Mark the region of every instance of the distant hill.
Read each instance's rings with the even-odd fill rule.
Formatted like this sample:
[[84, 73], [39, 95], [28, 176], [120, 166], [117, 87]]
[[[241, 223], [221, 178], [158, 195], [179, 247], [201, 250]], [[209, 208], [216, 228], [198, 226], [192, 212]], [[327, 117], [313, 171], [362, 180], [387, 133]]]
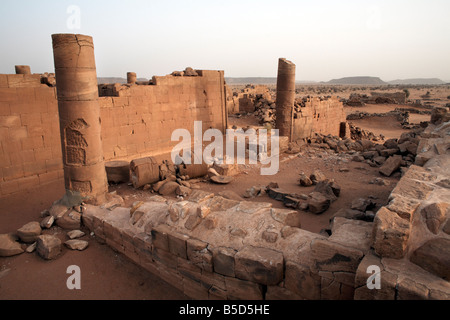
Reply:
[[276, 84], [277, 82], [277, 78], [275, 77], [225, 77], [225, 79], [226, 83], [230, 85], [247, 84]]
[[[126, 78], [118, 77], [98, 77], [97, 80], [99, 84], [105, 84], [118, 83], [123, 84], [127, 83], [127, 79]], [[137, 81], [148, 81], [148, 79], [144, 78], [137, 78]]]
[[412, 79], [400, 79], [387, 82], [390, 84], [397, 85], [408, 85], [406, 84], [413, 85], [439, 85], [447, 83], [441, 80], [442, 79], [434, 78], [414, 78]]
[[357, 76], [359, 77], [346, 77], [338, 79], [333, 79], [325, 83], [329, 84], [344, 85], [387, 85], [388, 83], [384, 81], [377, 77], [361, 76]]

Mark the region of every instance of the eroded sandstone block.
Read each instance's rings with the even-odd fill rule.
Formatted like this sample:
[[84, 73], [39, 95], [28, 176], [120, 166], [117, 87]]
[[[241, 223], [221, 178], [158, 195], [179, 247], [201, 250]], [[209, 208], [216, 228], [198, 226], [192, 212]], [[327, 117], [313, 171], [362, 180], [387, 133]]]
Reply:
[[283, 257], [282, 253], [271, 249], [259, 247], [247, 246], [235, 254], [235, 273], [237, 278], [254, 282], [266, 285], [274, 285], [279, 283], [283, 278]]
[[407, 242], [409, 238], [410, 230], [410, 223], [404, 219], [400, 218], [395, 212], [391, 211], [385, 207], [382, 207], [377, 213], [374, 220], [373, 233], [374, 240], [373, 247], [378, 255], [385, 257], [399, 259], [405, 255]]

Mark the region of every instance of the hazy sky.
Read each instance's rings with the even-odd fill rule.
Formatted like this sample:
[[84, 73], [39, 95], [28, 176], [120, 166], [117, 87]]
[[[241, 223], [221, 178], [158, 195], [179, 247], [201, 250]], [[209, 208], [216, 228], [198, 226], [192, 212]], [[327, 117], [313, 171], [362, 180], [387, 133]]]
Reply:
[[154, 75], [165, 75], [189, 66], [198, 69], [224, 70], [228, 77], [276, 77], [278, 58], [283, 57], [296, 63], [296, 80], [324, 81], [347, 76], [377, 76], [386, 81], [397, 79], [435, 77], [450, 81], [450, 0], [333, 1], [329, 0], [298, 1], [245, 1], [186, 0], [146, 1], [90, 0], [86, 1], [42, 0], [0, 0], [1, 51], [0, 58], [0, 73], [14, 73], [14, 65], [24, 64], [30, 65], [33, 73], [50, 72], [54, 71], [51, 33], [79, 33], [93, 36], [98, 76], [111, 76], [126, 77], [127, 70], [137, 72], [138, 76], [149, 78]]

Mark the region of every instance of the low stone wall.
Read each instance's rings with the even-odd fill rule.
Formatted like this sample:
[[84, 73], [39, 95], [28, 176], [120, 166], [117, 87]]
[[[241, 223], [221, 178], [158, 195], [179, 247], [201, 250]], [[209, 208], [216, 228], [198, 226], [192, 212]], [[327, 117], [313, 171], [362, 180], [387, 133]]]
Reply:
[[194, 299], [352, 299], [357, 267], [370, 248], [370, 235], [373, 223], [342, 218], [335, 218], [332, 228], [333, 234], [330, 238], [303, 230], [298, 227], [299, 210], [275, 209], [268, 203], [230, 200], [196, 189], [186, 201], [169, 200], [156, 196], [136, 208], [116, 208], [112, 210], [88, 205], [82, 221], [97, 237], [147, 270], [159, 276]]
[[308, 99], [301, 107], [296, 109], [293, 116], [293, 141], [306, 138], [313, 137], [315, 133], [326, 135], [330, 134], [336, 136], [341, 136], [341, 123], [346, 123], [346, 117], [342, 102], [341, 103], [337, 97], [332, 97], [323, 101], [317, 97], [313, 97]]

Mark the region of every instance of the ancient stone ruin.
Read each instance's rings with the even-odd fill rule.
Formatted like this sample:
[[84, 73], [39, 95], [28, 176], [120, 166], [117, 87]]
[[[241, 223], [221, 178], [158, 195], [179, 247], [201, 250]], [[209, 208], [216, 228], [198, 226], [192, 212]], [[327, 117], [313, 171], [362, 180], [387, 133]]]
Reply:
[[[279, 60], [276, 100], [267, 95], [252, 101], [243, 101], [246, 110], [255, 112], [255, 104], [265, 98], [269, 110], [275, 102], [274, 124], [291, 152], [302, 143], [339, 152], [352, 151], [355, 158], [378, 166], [381, 178], [402, 169], [403, 175], [391, 194], [387, 205], [370, 215], [371, 202], [356, 201], [351, 211], [344, 210], [334, 216], [327, 232], [313, 233], [302, 229], [300, 209], [319, 214], [339, 196], [341, 187], [318, 172], [301, 176], [299, 185], [316, 184], [316, 190], [305, 197], [285, 193], [274, 183], [262, 189], [271, 197], [287, 203], [286, 209], [274, 208], [270, 202], [246, 200], [228, 193], [216, 194], [195, 188], [193, 179], [211, 174], [219, 183], [236, 173], [234, 165], [174, 164], [163, 157], [175, 146], [170, 136], [175, 129], [184, 128], [194, 135], [193, 122], [201, 120], [203, 132], [209, 128], [225, 131], [228, 127], [227, 107], [231, 102], [222, 71], [185, 69], [166, 76], [155, 76], [148, 82], [138, 82], [135, 73], [128, 72], [126, 84], [97, 84], [93, 40], [89, 36], [66, 34], [52, 35], [55, 66], [56, 86], [49, 85], [52, 76], [31, 74], [24, 68], [17, 68], [17, 74], [0, 75], [2, 150], [1, 158], [2, 178], [0, 184], [1, 196], [6, 196], [28, 186], [39, 185], [64, 177], [66, 193], [63, 199], [56, 199], [42, 221], [25, 225], [14, 234], [0, 235], [0, 255], [6, 256], [23, 253], [19, 242], [34, 244], [36, 252], [45, 259], [57, 258], [62, 244], [49, 235], [41, 235], [41, 230], [55, 223], [63, 229], [74, 230], [86, 227], [95, 237], [146, 270], [155, 274], [194, 299], [333, 299], [398, 299], [450, 299], [450, 255], [449, 172], [450, 128], [448, 108], [433, 110], [429, 126], [421, 131], [380, 145], [368, 140], [352, 141], [341, 101], [336, 98], [295, 100], [295, 64], [285, 59]], [[108, 192], [108, 181], [130, 183], [135, 188], [151, 189], [157, 193], [148, 200], [125, 206], [123, 199]], [[81, 235], [76, 230], [64, 245], [75, 250], [84, 250], [88, 244], [72, 241]], [[368, 280], [374, 271], [374, 284]], [[373, 287], [379, 279], [381, 287]]]

